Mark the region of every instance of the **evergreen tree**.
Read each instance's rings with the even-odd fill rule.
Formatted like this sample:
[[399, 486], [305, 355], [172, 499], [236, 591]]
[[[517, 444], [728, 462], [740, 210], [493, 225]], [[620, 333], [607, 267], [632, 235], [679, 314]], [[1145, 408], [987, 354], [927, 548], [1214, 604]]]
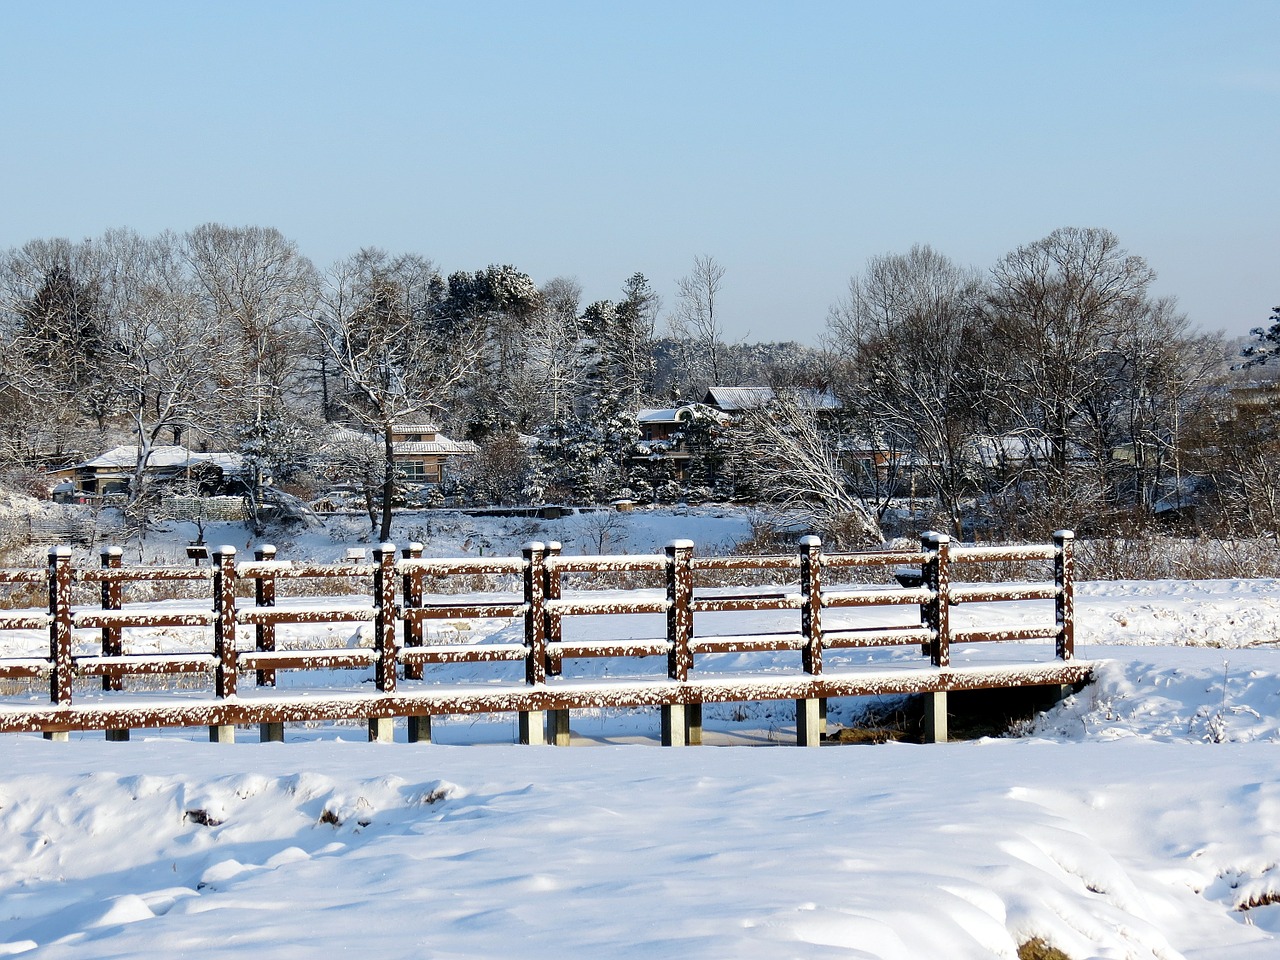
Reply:
[[1280, 357], [1280, 306], [1273, 307], [1268, 328], [1258, 327], [1252, 328], [1249, 334], [1260, 342], [1243, 349], [1242, 355], [1247, 358], [1244, 366], [1248, 367], [1266, 364], [1269, 360]]

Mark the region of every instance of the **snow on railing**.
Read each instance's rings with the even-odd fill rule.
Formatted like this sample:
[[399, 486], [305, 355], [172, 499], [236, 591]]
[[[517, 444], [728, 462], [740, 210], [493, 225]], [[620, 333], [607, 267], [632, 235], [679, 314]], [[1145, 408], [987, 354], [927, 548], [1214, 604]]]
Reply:
[[[51, 548], [47, 570], [0, 570], [0, 584], [48, 583], [48, 610], [0, 613], [0, 632], [48, 631], [48, 657], [0, 657], [0, 680], [49, 679], [47, 706], [0, 706], [0, 731], [106, 729], [113, 739], [126, 738], [129, 727], [187, 724], [198, 704], [139, 703], [136, 693], [124, 693], [125, 676], [161, 678], [194, 673], [212, 675], [212, 700], [203, 700], [213, 736], [230, 738], [233, 723], [261, 722], [264, 738], [282, 739], [284, 719], [323, 719], [347, 702], [347, 717], [369, 719], [372, 737], [386, 738], [392, 716], [409, 717], [411, 739], [429, 738], [429, 713], [518, 709], [523, 740], [540, 741], [533, 719], [543, 714], [556, 741], [567, 741], [568, 709], [601, 703], [617, 707], [659, 702], [664, 708], [664, 742], [684, 742], [700, 724], [701, 703], [752, 698], [764, 676], [692, 679], [696, 654], [800, 652], [800, 674], [775, 688], [796, 693], [801, 740], [815, 743], [813, 703], [858, 686], [848, 675], [824, 676], [824, 649], [918, 644], [934, 670], [904, 682], [932, 692], [1009, 682], [980, 680], [949, 668], [951, 643], [1054, 640], [1056, 664], [1031, 673], [1039, 683], [1074, 683], [1088, 672], [1074, 667], [1073, 533], [1061, 530], [1050, 545], [954, 548], [944, 534], [926, 533], [918, 550], [824, 554], [818, 537], [802, 537], [795, 555], [695, 559], [692, 541], [673, 541], [661, 555], [564, 558], [557, 543], [529, 543], [518, 558], [424, 558], [422, 544], [378, 546], [370, 563], [296, 563], [277, 558], [274, 546], [262, 545], [244, 562], [229, 545], [212, 551], [212, 568], [123, 566], [120, 548], [104, 549], [99, 567], [76, 568], [69, 547]], [[616, 684], [612, 699], [591, 684], [562, 678], [564, 659], [666, 656], [666, 681], [657, 687]], [[331, 702], [273, 693], [278, 670], [371, 669], [374, 691]], [[1053, 601], [1053, 624], [952, 628], [951, 609], [956, 604], [1028, 601]], [[608, 617], [617, 615], [657, 615], [666, 621], [661, 637], [564, 640], [565, 617]], [[1052, 560], [1052, 582], [951, 585], [952, 564], [1004, 563], [1012, 560]], [[459, 678], [420, 685], [425, 665], [523, 662], [523, 686], [472, 690]], [[695, 616], [762, 611], [799, 611], [798, 631], [695, 636]], [[277, 648], [277, 629], [283, 626], [361, 624], [371, 624], [371, 647]], [[427, 621], [522, 621], [523, 642], [426, 643]], [[157, 602], [126, 605], [124, 587], [166, 580], [207, 581], [212, 605], [202, 609]], [[824, 609], [917, 606], [918, 625], [823, 628]], [[199, 631], [203, 646], [179, 653], [129, 652], [124, 631], [175, 627]], [[564, 576], [583, 573], [603, 578], [648, 571], [665, 579], [665, 594], [614, 585], [607, 592], [565, 591]], [[489, 580], [480, 595], [427, 594], [428, 578], [519, 576], [519, 594], [494, 590]], [[709, 589], [696, 586], [696, 576], [718, 571], [796, 572], [791, 584]], [[278, 597], [277, 588], [309, 578], [349, 583], [352, 577], [368, 579], [365, 595]], [[823, 587], [823, 572], [882, 567], [904, 585], [898, 587]], [[103, 694], [82, 703], [74, 700], [74, 680], [100, 677]], [[76, 583], [100, 584], [99, 605], [73, 607]], [[72, 644], [90, 630], [100, 631], [99, 651], [76, 654]], [[239, 696], [238, 677], [252, 671], [254, 694]], [[253, 649], [238, 646], [239, 628], [253, 629]]]

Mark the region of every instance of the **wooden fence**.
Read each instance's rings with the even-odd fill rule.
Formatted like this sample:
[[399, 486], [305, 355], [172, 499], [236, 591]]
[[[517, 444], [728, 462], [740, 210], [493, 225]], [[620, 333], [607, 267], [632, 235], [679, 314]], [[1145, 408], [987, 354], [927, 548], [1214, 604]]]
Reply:
[[[664, 744], [700, 743], [703, 703], [795, 700], [799, 743], [817, 745], [827, 698], [905, 693], [929, 694], [926, 738], [945, 740], [947, 691], [1033, 685], [1063, 686], [1087, 681], [1092, 665], [1074, 659], [1072, 532], [1062, 531], [1048, 545], [954, 546], [944, 534], [925, 534], [918, 550], [824, 553], [817, 537], [804, 537], [793, 555], [697, 558], [690, 541], [674, 541], [659, 555], [562, 556], [558, 544], [529, 543], [520, 557], [432, 559], [416, 543], [399, 553], [391, 543], [373, 550], [371, 562], [324, 564], [283, 561], [269, 545], [239, 563], [233, 546], [214, 550], [212, 567], [124, 567], [120, 548], [104, 549], [100, 566], [75, 567], [69, 547], [50, 549], [48, 569], [0, 570], [0, 583], [48, 590], [48, 608], [0, 612], [0, 637], [19, 631], [48, 631], [48, 656], [0, 656], [0, 680], [48, 683], [48, 703], [29, 692], [0, 700], [0, 732], [38, 731], [60, 740], [70, 731], [104, 730], [108, 739], [127, 739], [129, 728], [208, 726], [212, 740], [233, 740], [236, 725], [259, 724], [262, 739], [282, 739], [286, 722], [367, 719], [371, 741], [391, 739], [394, 718], [407, 718], [409, 741], [430, 740], [430, 716], [515, 711], [522, 743], [568, 743], [571, 709], [659, 706]], [[1052, 601], [1053, 621], [1015, 627], [955, 627], [951, 613], [955, 604]], [[564, 639], [565, 620], [639, 614], [665, 617], [664, 634], [648, 639]], [[369, 624], [372, 645], [312, 649], [277, 645], [277, 627], [306, 624]], [[793, 630], [717, 637], [694, 629], [705, 613], [797, 611]], [[520, 642], [426, 642], [428, 622], [491, 619], [524, 622]], [[1052, 654], [995, 665], [952, 666], [953, 643], [1052, 641]], [[797, 653], [794, 672], [750, 671], [726, 675], [695, 671], [699, 655], [786, 651]], [[277, 671], [371, 670], [372, 691], [276, 690]], [[1042, 582], [951, 582], [956, 568], [1048, 560], [1054, 572]], [[824, 669], [824, 651], [906, 645], [920, 652], [915, 663]], [[909, 625], [823, 628], [824, 610], [906, 607], [919, 610]], [[212, 605], [123, 602], [127, 585], [195, 582]], [[134, 631], [197, 627], [197, 650], [142, 654], [125, 641]], [[605, 678], [564, 676], [566, 661], [614, 657], [627, 665], [646, 657], [666, 658], [665, 677], [619, 665]], [[523, 665], [523, 676], [482, 683], [450, 675], [449, 664], [504, 662]], [[367, 585], [364, 595], [289, 596], [290, 583], [356, 579]], [[783, 586], [707, 589], [698, 579], [751, 578], [752, 573], [785, 578]], [[427, 584], [458, 577], [486, 580], [477, 597], [427, 591]], [[906, 584], [839, 585], [840, 575], [877, 569], [885, 582], [895, 575]], [[608, 594], [564, 586], [572, 576], [589, 575], [613, 587]], [[644, 576], [665, 584], [665, 593], [620, 585]], [[176, 689], [180, 675], [207, 676], [203, 690]], [[495, 576], [520, 586], [504, 593], [491, 587]], [[95, 591], [97, 603], [82, 603], [86, 589]], [[149, 677], [128, 686], [125, 677]]]

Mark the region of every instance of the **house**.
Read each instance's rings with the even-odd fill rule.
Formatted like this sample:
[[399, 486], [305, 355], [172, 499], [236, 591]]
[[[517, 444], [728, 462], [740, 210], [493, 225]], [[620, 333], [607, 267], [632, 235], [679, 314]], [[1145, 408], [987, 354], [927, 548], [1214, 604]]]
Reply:
[[[179, 445], [159, 445], [151, 448], [144, 471], [148, 480], [160, 483], [189, 483], [205, 494], [222, 493], [240, 489], [246, 481], [247, 471], [244, 458], [234, 453], [198, 453]], [[50, 477], [58, 482], [60, 495], [74, 498], [127, 493], [132, 482], [137, 463], [138, 447], [134, 445], [121, 445], [85, 462], [50, 473]]]
[[392, 427], [392, 452], [395, 463], [410, 484], [438, 484], [445, 478], [448, 465], [457, 457], [470, 456], [479, 452], [476, 444], [470, 441], [458, 441], [441, 434], [434, 424], [425, 423], [421, 424], [397, 424]]
[[689, 464], [693, 454], [688, 445], [690, 425], [696, 420], [707, 418], [716, 423], [723, 423], [726, 417], [712, 408], [696, 403], [674, 408], [641, 409], [637, 414], [637, 422], [640, 432], [638, 455], [632, 458], [633, 462], [661, 462], [671, 468], [673, 479], [680, 481], [687, 479]]

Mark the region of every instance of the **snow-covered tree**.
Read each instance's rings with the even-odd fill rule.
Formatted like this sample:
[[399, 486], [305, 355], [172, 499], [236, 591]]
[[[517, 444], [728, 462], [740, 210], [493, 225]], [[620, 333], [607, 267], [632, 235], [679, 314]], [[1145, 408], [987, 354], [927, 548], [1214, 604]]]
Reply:
[[1269, 327], [1253, 327], [1249, 334], [1259, 342], [1243, 348], [1242, 354], [1246, 359], [1245, 366], [1254, 366], [1266, 364], [1273, 359], [1280, 358], [1280, 306], [1274, 306], [1269, 321]]

